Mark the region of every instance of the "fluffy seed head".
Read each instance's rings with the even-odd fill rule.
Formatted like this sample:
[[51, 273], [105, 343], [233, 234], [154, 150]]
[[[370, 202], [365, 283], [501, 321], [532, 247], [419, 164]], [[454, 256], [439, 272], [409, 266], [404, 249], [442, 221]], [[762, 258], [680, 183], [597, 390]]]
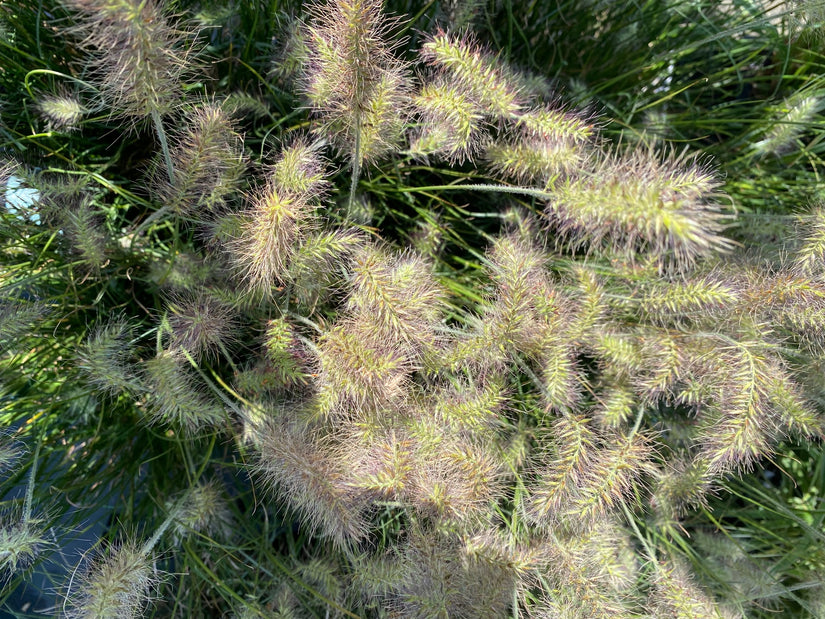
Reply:
[[484, 330], [488, 345], [496, 347], [507, 355], [519, 350], [526, 354], [538, 354], [542, 348], [545, 333], [559, 318], [558, 295], [552, 288], [544, 268], [546, 255], [531, 243], [511, 234], [496, 240], [487, 255], [487, 269], [495, 288], [492, 297], [485, 307], [484, 320]]
[[522, 111], [528, 98], [522, 85], [513, 72], [508, 69], [500, 62], [486, 54], [482, 48], [467, 36], [461, 38], [440, 31], [422, 46], [421, 56], [424, 61], [444, 72], [448, 80], [464, 90], [482, 105], [487, 113], [501, 119], [509, 119]]
[[504, 478], [502, 462], [495, 449], [478, 437], [469, 433], [463, 436], [445, 430], [440, 419], [420, 418], [410, 429], [412, 439], [418, 445], [415, 454], [415, 463], [409, 476], [409, 486], [405, 492], [414, 508], [424, 515], [445, 526], [472, 526], [482, 522], [491, 504], [501, 496]]
[[461, 163], [466, 159], [472, 160], [484, 140], [484, 115], [480, 105], [467, 90], [450, 83], [447, 79], [441, 78], [432, 83], [425, 84], [413, 100], [414, 105], [419, 114], [420, 129], [418, 134], [413, 140], [410, 149], [414, 155], [425, 156], [432, 154], [442, 157], [453, 163]]
[[586, 418], [572, 415], [557, 418], [553, 424], [554, 436], [549, 464], [536, 471], [536, 482], [530, 492], [526, 507], [528, 519], [536, 523], [558, 522], [566, 507], [577, 496], [579, 486], [583, 483], [586, 473], [597, 453], [596, 437]]
[[78, 96], [66, 93], [40, 95], [36, 105], [37, 109], [41, 116], [46, 120], [49, 130], [69, 132], [77, 129], [78, 123], [88, 111], [82, 103]]
[[11, 467], [23, 454], [23, 449], [20, 444], [4, 437], [0, 437], [0, 473]]
[[723, 615], [711, 597], [699, 588], [690, 576], [689, 572], [681, 563], [667, 562], [657, 562], [653, 582], [654, 586], [649, 602], [649, 607], [652, 614], [658, 617], [672, 617], [676, 619], [722, 619]]
[[365, 437], [354, 446], [353, 452], [358, 462], [354, 464], [352, 486], [370, 494], [379, 500], [398, 500], [408, 485], [410, 474], [416, 463], [413, 458], [416, 443], [403, 433], [390, 430]]
[[186, 121], [180, 129], [170, 134], [171, 154], [174, 170], [174, 180], [170, 181], [167, 171], [158, 164], [152, 178], [153, 187], [159, 203], [163, 204], [180, 216], [202, 216], [203, 211], [214, 211], [220, 208], [236, 188], [244, 167], [242, 139], [220, 105], [208, 102], [189, 111]]
[[97, 84], [112, 109], [113, 114], [139, 120], [153, 114], [164, 114], [171, 110], [179, 96], [181, 77], [188, 68], [189, 43], [190, 35], [173, 27], [157, 2], [153, 0], [63, 0], [64, 5], [76, 13], [79, 20], [73, 30], [81, 39], [81, 44], [92, 57], [91, 67], [97, 80]]
[[168, 313], [166, 317], [171, 335], [171, 346], [185, 349], [196, 359], [212, 359], [217, 357], [235, 338], [237, 328], [234, 311], [228, 306], [203, 291], [196, 293], [184, 293], [171, 297], [167, 305]]
[[97, 328], [81, 347], [78, 353], [78, 366], [90, 384], [107, 394], [114, 397], [122, 393], [135, 393], [139, 388], [139, 384], [134, 377], [135, 371], [128, 363], [131, 352], [132, 326], [123, 318], [117, 319]]
[[549, 344], [543, 348], [541, 356], [541, 377], [544, 388], [542, 394], [546, 400], [545, 405], [547, 409], [563, 412], [570, 412], [576, 409], [582, 397], [582, 386], [586, 385], [586, 379], [577, 361], [572, 347], [562, 344]]
[[152, 562], [135, 543], [126, 543], [118, 548], [112, 550], [94, 563], [76, 586], [76, 590], [67, 592], [67, 600], [71, 606], [66, 613], [70, 619], [132, 619], [139, 616], [149, 597], [150, 592], [157, 582], [157, 578], [152, 568]]
[[768, 128], [765, 132], [765, 137], [753, 144], [752, 148], [759, 153], [771, 153], [779, 156], [791, 149], [797, 137], [812, 123], [814, 118], [825, 106], [822, 97], [799, 91], [779, 105], [775, 111]]
[[317, 156], [316, 147], [299, 140], [285, 150], [271, 170], [266, 185], [253, 196], [251, 206], [243, 216], [241, 234], [230, 244], [235, 261], [248, 288], [270, 294], [274, 282], [285, 282], [290, 278], [289, 269], [296, 252], [313, 225], [314, 203], [322, 194], [326, 182], [323, 177], [323, 164]]
[[180, 540], [194, 533], [211, 538], [224, 539], [230, 536], [232, 528], [232, 515], [216, 480], [204, 483], [199, 483], [187, 491], [182, 500], [178, 499], [167, 504], [167, 510], [173, 511], [175, 521], [172, 530], [173, 538]]
[[101, 218], [89, 201], [83, 200], [76, 207], [63, 213], [61, 217], [64, 230], [73, 250], [90, 269], [97, 271], [108, 263], [108, 235], [101, 222]]
[[285, 385], [304, 384], [307, 380], [307, 374], [305, 370], [305, 360], [292, 326], [282, 318], [270, 320], [267, 324], [265, 335], [265, 343], [267, 358], [271, 365], [271, 372], [275, 373], [275, 378], [278, 384]]
[[320, 366], [318, 384], [321, 405], [326, 414], [372, 413], [395, 402], [404, 395], [411, 366], [408, 358], [389, 342], [371, 336], [370, 331], [355, 323], [337, 326], [322, 336], [318, 344]]
[[729, 249], [732, 244], [721, 235], [725, 219], [714, 199], [718, 182], [714, 176], [694, 162], [685, 161], [684, 157], [658, 158], [654, 153], [638, 150], [627, 155], [607, 157], [592, 173], [569, 180], [553, 190], [554, 196], [545, 211], [546, 217], [576, 244], [589, 242], [594, 249], [605, 242], [617, 249], [627, 251], [642, 250], [663, 261], [682, 266], [692, 263], [696, 258]]
[[322, 198], [329, 183], [326, 177], [325, 162], [318, 151], [322, 142], [309, 143], [305, 138], [297, 138], [287, 147], [282, 150], [278, 160], [271, 168], [271, 177], [273, 182], [284, 191], [302, 197], [308, 201], [318, 200]]
[[420, 353], [433, 343], [435, 326], [443, 300], [443, 291], [433, 276], [432, 267], [422, 257], [411, 253], [388, 256], [380, 247], [368, 246], [354, 254], [352, 268], [352, 292], [348, 300], [347, 307], [357, 318], [361, 324], [372, 325], [377, 339], [402, 345], [406, 349]]
[[307, 205], [270, 183], [264, 190], [257, 195], [250, 210], [245, 215], [242, 221], [242, 234], [232, 242], [233, 253], [244, 282], [249, 289], [271, 294], [271, 288], [275, 282], [285, 282], [287, 275], [287, 270], [303, 232], [302, 224], [308, 215]]
[[395, 148], [401, 138], [408, 105], [407, 69], [405, 64], [395, 57], [387, 35], [395, 22], [382, 14], [380, 0], [350, 0], [345, 2], [330, 2], [326, 5], [314, 4], [305, 37], [308, 53], [304, 67], [303, 90], [320, 122], [319, 132], [327, 136], [352, 163], [355, 169]]
[[294, 284], [293, 289], [299, 304], [312, 309], [322, 299], [339, 289], [348, 276], [352, 257], [365, 242], [361, 232], [354, 230], [334, 230], [311, 233], [298, 250], [291, 265], [289, 276]]
[[214, 402], [206, 399], [197, 389], [193, 376], [184, 367], [187, 362], [179, 352], [163, 351], [156, 357], [146, 361], [144, 365], [143, 379], [148, 396], [147, 403], [148, 418], [150, 423], [169, 424], [189, 434], [194, 434], [207, 427], [219, 424], [225, 417], [224, 410]]
[[667, 469], [656, 472], [656, 480], [651, 498], [651, 505], [656, 511], [659, 520], [665, 526], [672, 526], [692, 509], [702, 507], [706, 505], [708, 495], [712, 492], [711, 478], [707, 474], [707, 466], [700, 461], [690, 461], [683, 458], [674, 458]]
[[801, 247], [797, 250], [794, 262], [794, 267], [803, 273], [811, 275], [825, 273], [825, 205], [818, 205], [802, 221], [800, 227], [802, 229], [800, 233]]
[[17, 514], [7, 514], [0, 515], [0, 584], [17, 574], [17, 572], [27, 569], [35, 560], [40, 553], [49, 543], [39, 520], [30, 518], [26, 521]]
[[20, 340], [33, 332], [32, 325], [46, 314], [46, 306], [35, 302], [25, 302], [17, 298], [0, 297], [0, 347], [4, 348], [17, 344]]
[[547, 106], [532, 109], [518, 116], [515, 128], [510, 134], [490, 144], [485, 151], [485, 156], [493, 171], [516, 179], [522, 183], [536, 184], [547, 189], [551, 188], [558, 181], [574, 174], [580, 169], [586, 166], [591, 156], [589, 145], [597, 133], [594, 125], [582, 116]]
[[312, 436], [308, 429], [282, 423], [268, 426], [259, 435], [260, 458], [258, 469], [262, 476], [285, 502], [301, 516], [302, 521], [312, 533], [316, 532], [343, 548], [365, 536], [367, 532], [367, 523], [364, 517], [363, 508], [349, 484], [345, 465], [335, 457], [335, 449]]
[[515, 179], [521, 183], [536, 184], [544, 188], [550, 187], [558, 178], [570, 175], [583, 165], [587, 154], [584, 150], [572, 143], [559, 140], [545, 139], [524, 139], [517, 136], [513, 139], [497, 141], [490, 144], [484, 151], [484, 156], [494, 173], [504, 175]]

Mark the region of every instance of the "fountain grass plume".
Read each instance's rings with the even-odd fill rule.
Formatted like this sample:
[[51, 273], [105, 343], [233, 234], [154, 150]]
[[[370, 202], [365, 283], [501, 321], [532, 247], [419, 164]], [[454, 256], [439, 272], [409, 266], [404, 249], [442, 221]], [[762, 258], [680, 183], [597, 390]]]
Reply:
[[245, 169], [245, 160], [242, 148], [242, 138], [220, 104], [208, 102], [187, 110], [185, 123], [169, 135], [169, 149], [175, 173], [173, 180], [160, 165], [152, 175], [151, 181], [153, 193], [163, 208], [185, 218], [202, 219], [208, 214], [219, 212], [238, 188], [239, 182]]
[[226, 419], [226, 413], [220, 405], [203, 394], [203, 387], [188, 368], [189, 364], [184, 353], [179, 350], [166, 350], [142, 363], [141, 380], [146, 397], [144, 406], [147, 423], [168, 425], [188, 436], [192, 436], [218, 425]]
[[407, 64], [392, 53], [400, 41], [391, 42], [389, 35], [398, 22], [382, 13], [382, 3], [377, 0], [352, 0], [344, 2], [317, 3], [311, 4], [310, 17], [305, 27], [305, 43], [308, 51], [302, 73], [302, 89], [317, 120], [317, 132], [328, 138], [348, 160], [352, 168], [350, 203], [354, 198], [356, 185], [364, 165], [399, 148], [409, 105], [409, 81]]
[[348, 485], [349, 473], [332, 442], [319, 439], [310, 428], [283, 421], [266, 426], [260, 433], [260, 457], [257, 467], [259, 473], [287, 506], [300, 516], [308, 532], [316, 533], [329, 540], [339, 548], [347, 548], [365, 537], [368, 531], [364, 502], [359, 497], [358, 492]]
[[170, 183], [175, 183], [175, 171], [162, 118], [179, 106], [184, 76], [192, 69], [193, 34], [175, 27], [161, 5], [154, 0], [63, 0], [63, 4], [76, 15], [76, 23], [70, 30], [80, 41], [80, 46], [88, 52], [87, 65], [94, 77], [94, 83], [110, 107], [113, 116], [128, 119], [134, 124], [148, 118], [152, 122], [163, 151]]
[[187, 351], [197, 360], [215, 360], [220, 354], [227, 354], [228, 349], [237, 339], [238, 328], [235, 310], [204, 290], [198, 293], [182, 293], [171, 295], [167, 302], [166, 322], [170, 336], [171, 348], [181, 348]]
[[292, 261], [315, 225], [314, 211], [323, 195], [327, 182], [325, 177], [323, 160], [319, 157], [317, 144], [310, 144], [300, 138], [281, 151], [275, 164], [268, 170], [266, 183], [250, 196], [250, 205], [242, 216], [240, 234], [230, 242], [230, 252], [247, 290], [271, 295], [274, 284], [289, 282]]
[[120, 317], [98, 326], [90, 335], [78, 351], [77, 365], [86, 379], [92, 386], [111, 397], [116, 397], [122, 394], [135, 394], [140, 392], [140, 385], [135, 376], [131, 358], [132, 354], [133, 327], [126, 318]]

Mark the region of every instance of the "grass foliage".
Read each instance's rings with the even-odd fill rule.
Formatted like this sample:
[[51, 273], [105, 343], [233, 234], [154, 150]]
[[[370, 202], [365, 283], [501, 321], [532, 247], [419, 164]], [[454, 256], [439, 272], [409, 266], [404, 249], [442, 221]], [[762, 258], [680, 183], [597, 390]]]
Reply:
[[818, 2], [634, 2], [282, 1], [45, 0], [0, 3], [0, 424], [0, 570], [2, 611], [18, 617], [680, 617], [820, 617], [825, 611], [824, 459], [819, 442], [825, 434], [825, 217], [822, 204], [823, 11]]

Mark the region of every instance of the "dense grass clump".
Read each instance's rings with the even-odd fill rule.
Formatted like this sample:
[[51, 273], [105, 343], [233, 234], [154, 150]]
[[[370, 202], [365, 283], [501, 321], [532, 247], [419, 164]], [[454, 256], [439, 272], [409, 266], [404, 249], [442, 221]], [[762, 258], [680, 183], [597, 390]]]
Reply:
[[0, 387], [2, 394], [0, 564], [2, 610], [15, 616], [456, 617], [818, 617], [824, 609], [825, 546], [822, 529], [825, 321], [825, 240], [821, 191], [822, 39], [815, 37], [821, 13], [814, 3], [718, 2], [412, 2], [365, 0], [206, 3], [118, 0], [66, 0], [0, 5], [0, 189]]

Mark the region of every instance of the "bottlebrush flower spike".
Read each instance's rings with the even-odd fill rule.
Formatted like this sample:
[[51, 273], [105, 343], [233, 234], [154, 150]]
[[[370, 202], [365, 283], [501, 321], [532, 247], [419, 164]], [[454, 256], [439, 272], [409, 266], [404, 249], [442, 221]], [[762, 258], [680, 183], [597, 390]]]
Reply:
[[390, 408], [405, 396], [410, 373], [413, 369], [409, 358], [390, 341], [378, 338], [370, 325], [347, 322], [338, 325], [323, 335], [317, 344], [320, 364], [318, 380], [318, 405], [322, 414], [326, 416], [345, 417], [352, 415], [371, 415], [385, 408]]
[[152, 589], [157, 583], [157, 577], [152, 567], [152, 559], [137, 545], [130, 542], [112, 550], [105, 556], [92, 565], [80, 579], [75, 591], [70, 591], [66, 596], [71, 608], [64, 608], [67, 617], [71, 619], [132, 619], [140, 615]]
[[600, 391], [597, 396], [598, 402], [594, 411], [594, 419], [603, 430], [611, 429], [615, 430], [626, 427], [628, 422], [632, 420], [636, 413], [637, 403], [637, 397], [632, 387], [625, 379], [603, 380]]
[[567, 343], [558, 342], [545, 345], [541, 352], [541, 376], [543, 389], [542, 394], [545, 400], [546, 408], [566, 414], [576, 410], [582, 398], [583, 387], [587, 384], [585, 376], [577, 361], [574, 348]]
[[594, 122], [588, 117], [577, 113], [573, 113], [560, 108], [548, 105], [530, 109], [518, 117], [517, 125], [527, 137], [553, 139], [571, 143], [580, 146], [590, 143], [597, 137], [597, 128]]
[[349, 271], [352, 257], [366, 243], [362, 234], [356, 230], [334, 230], [311, 233], [297, 251], [290, 266], [289, 277], [293, 284], [294, 291], [299, 304], [312, 310], [320, 300], [327, 298], [331, 292], [337, 290], [350, 275]]
[[207, 399], [198, 391], [194, 378], [186, 369], [187, 362], [179, 351], [163, 351], [157, 356], [146, 361], [144, 365], [143, 380], [147, 394], [148, 422], [168, 424], [189, 434], [195, 434], [205, 428], [219, 424], [226, 416], [224, 410], [216, 403]]
[[607, 155], [591, 172], [567, 180], [553, 189], [553, 197], [544, 211], [548, 220], [575, 245], [589, 244], [594, 251], [604, 244], [629, 253], [642, 251], [658, 259], [662, 265], [671, 264], [681, 267], [691, 264], [697, 258], [730, 249], [732, 243], [721, 235], [726, 218], [715, 201], [718, 182], [710, 172], [683, 157], [660, 158], [650, 151], [637, 150], [626, 155]]
[[66, 236], [70, 243], [72, 248], [89, 269], [96, 272], [107, 264], [109, 258], [107, 249], [108, 241], [108, 235], [102, 224], [101, 218], [95, 211], [90, 200], [82, 200], [74, 209], [68, 209], [60, 215]]
[[123, 393], [129, 394], [137, 392], [141, 386], [134, 377], [135, 372], [128, 362], [131, 352], [132, 327], [126, 320], [121, 318], [114, 320], [103, 326], [97, 328], [81, 347], [78, 353], [78, 367], [85, 375], [90, 384], [113, 397]]
[[174, 516], [174, 522], [171, 529], [172, 535], [176, 543], [189, 536], [195, 534], [219, 540], [229, 538], [232, 532], [232, 514], [221, 492], [219, 482], [213, 481], [197, 484], [185, 492], [182, 496], [166, 504], [166, 511]]
[[580, 482], [569, 509], [566, 513], [567, 521], [574, 529], [583, 526], [588, 529], [597, 521], [608, 516], [618, 503], [631, 495], [644, 476], [653, 470], [650, 460], [653, 454], [652, 446], [645, 436], [637, 432], [633, 434], [616, 433], [609, 436], [605, 446], [595, 452], [588, 468]]
[[484, 155], [493, 173], [514, 179], [523, 184], [536, 185], [546, 189], [551, 188], [558, 178], [566, 177], [585, 165], [587, 152], [575, 145], [560, 140], [540, 139], [525, 139], [517, 134], [515, 136], [492, 142], [484, 151]]
[[409, 101], [408, 71], [405, 64], [393, 55], [393, 44], [389, 44], [389, 32], [397, 22], [381, 14], [381, 0], [333, 0], [324, 5], [315, 2], [310, 9], [311, 18], [306, 28], [305, 42], [308, 52], [303, 73], [303, 90], [319, 120], [319, 132], [328, 137], [351, 162], [355, 181], [363, 165], [396, 148], [401, 139]]
[[678, 521], [690, 511], [694, 509], [707, 506], [708, 497], [713, 491], [712, 477], [708, 475], [706, 463], [699, 459], [689, 459], [683, 454], [676, 454], [666, 466], [654, 473], [655, 480], [650, 501], [655, 512], [658, 524], [665, 530], [679, 526]]
[[549, 556], [547, 573], [550, 590], [541, 601], [548, 606], [539, 607], [538, 617], [549, 619], [558, 617], [597, 618], [632, 617], [626, 604], [627, 593], [616, 587], [616, 576], [623, 577], [616, 571], [627, 572], [627, 566], [616, 566], [616, 556], [619, 527], [609, 521], [599, 521], [592, 526], [590, 534], [586, 532], [563, 536], [553, 535], [545, 544], [545, 553]]
[[532, 109], [518, 116], [517, 124], [508, 134], [492, 143], [486, 149], [484, 155], [494, 172], [514, 178], [522, 183], [535, 184], [549, 190], [558, 181], [576, 173], [580, 169], [586, 167], [592, 156], [590, 145], [596, 135], [596, 127], [585, 117], [551, 107], [546, 106]]
[[0, 586], [17, 575], [20, 571], [28, 569], [46, 546], [50, 545], [46, 532], [39, 518], [24, 518], [18, 513], [12, 512], [10, 513], [0, 513]]
[[23, 449], [20, 444], [5, 437], [0, 437], [0, 472], [3, 472], [12, 467], [17, 460], [23, 455]]
[[17, 296], [10, 297], [4, 295], [0, 297], [0, 350], [5, 350], [14, 345], [19, 344], [20, 340], [31, 333], [31, 325], [48, 314], [47, 306], [39, 302], [23, 301]]
[[367, 524], [357, 492], [351, 487], [346, 464], [347, 456], [343, 460], [337, 459], [335, 446], [314, 436], [311, 429], [283, 423], [276, 423], [266, 427], [259, 435], [260, 459], [257, 467], [261, 475], [287, 504], [301, 516], [301, 520], [309, 529], [309, 533], [317, 533], [328, 538], [340, 548], [345, 548], [367, 535]]
[[272, 365], [266, 371], [275, 375], [276, 386], [292, 386], [306, 384], [309, 377], [304, 352], [296, 337], [295, 329], [284, 318], [271, 320], [267, 322], [265, 334], [265, 344], [267, 361]]
[[698, 587], [691, 577], [688, 569], [679, 563], [668, 561], [656, 563], [656, 567], [653, 577], [653, 589], [647, 604], [652, 616], [661, 617], [672, 617], [676, 619], [724, 619], [727, 615], [722, 613], [715, 601]]
[[191, 52], [190, 34], [176, 29], [170, 24], [161, 6], [154, 0], [63, 0], [64, 5], [77, 13], [79, 20], [73, 30], [81, 39], [81, 44], [92, 57], [91, 68], [97, 79], [97, 84], [115, 114], [138, 120], [154, 115], [161, 116], [169, 112], [177, 104], [182, 77], [189, 67], [188, 58]]
[[322, 176], [322, 163], [317, 158], [315, 149], [299, 139], [291, 146], [284, 149], [277, 162], [270, 171], [265, 186], [255, 193], [250, 207], [242, 217], [242, 232], [230, 244], [231, 252], [248, 289], [270, 294], [274, 282], [285, 283], [289, 278], [289, 268], [295, 254], [313, 225], [315, 202], [321, 197], [325, 183]]
[[451, 83], [442, 76], [431, 83], [425, 84], [413, 100], [419, 115], [419, 129], [410, 146], [410, 152], [417, 156], [437, 155], [446, 159], [453, 164], [473, 159], [486, 139], [485, 132], [486, 125], [484, 112], [479, 103], [467, 89]]
[[167, 304], [166, 322], [169, 327], [171, 348], [182, 348], [189, 352], [195, 359], [214, 359], [223, 352], [236, 338], [237, 326], [233, 309], [203, 290], [198, 293], [184, 293], [171, 297]]
[[413, 619], [424, 619], [454, 617], [504, 617], [512, 607], [516, 580], [511, 570], [482, 560], [474, 560], [466, 555], [460, 536], [450, 531], [418, 526], [408, 533], [405, 543], [398, 551], [403, 568], [403, 576], [395, 591], [395, 606], [401, 616]]
[[806, 93], [802, 90], [797, 92], [775, 108], [772, 118], [763, 138], [752, 145], [753, 150], [761, 154], [768, 154], [781, 155], [791, 149], [798, 136], [809, 126], [814, 122], [814, 118], [820, 113], [825, 105], [822, 97]]
[[821, 274], [825, 273], [825, 205], [819, 205], [812, 209], [812, 212], [801, 221], [800, 232], [801, 247], [797, 250], [793, 264], [796, 270], [808, 275]]
[[513, 235], [498, 238], [487, 253], [487, 269], [496, 291], [485, 308], [483, 319], [485, 331], [489, 338], [488, 343], [509, 354], [515, 351], [538, 353], [541, 349], [548, 322], [544, 310], [552, 311], [551, 306], [554, 295], [544, 268], [546, 257], [536, 246]]
[[242, 139], [219, 104], [208, 103], [189, 110], [183, 127], [170, 135], [170, 153], [175, 172], [174, 179], [170, 180], [167, 173], [159, 164], [153, 175], [152, 182], [157, 202], [172, 210], [175, 214], [190, 217], [203, 217], [204, 212], [219, 210], [235, 189], [245, 166], [242, 148]]
[[516, 75], [500, 62], [489, 56], [468, 36], [459, 37], [442, 31], [433, 36], [422, 46], [420, 54], [423, 61], [439, 70], [443, 71], [448, 81], [454, 84], [480, 103], [486, 112], [500, 120], [511, 119], [524, 110], [529, 97], [523, 85]]
[[707, 465], [707, 473], [712, 476], [730, 472], [747, 470], [762, 456], [771, 453], [774, 443], [782, 434], [781, 419], [772, 405], [769, 386], [773, 380], [775, 365], [764, 347], [757, 342], [743, 341], [720, 343], [716, 350], [718, 355], [716, 380], [718, 389], [715, 405], [703, 412], [703, 427], [696, 441], [702, 446], [698, 457]]
[[369, 432], [366, 436], [354, 442], [351, 453], [355, 454], [354, 461], [352, 486], [373, 496], [379, 500], [398, 500], [410, 482], [410, 475], [416, 464], [414, 457], [416, 443], [403, 433], [390, 430], [388, 431]]
[[503, 466], [497, 454], [480, 440], [438, 436], [439, 427], [424, 423], [415, 429], [414, 437], [422, 444], [417, 453], [418, 464], [410, 475], [410, 486], [407, 494], [414, 508], [424, 515], [435, 519], [446, 525], [471, 527], [483, 521], [489, 507], [502, 496], [504, 476]]
[[485, 385], [471, 385], [456, 382], [438, 393], [432, 405], [435, 413], [440, 422], [457, 434], [466, 433], [474, 433], [483, 436], [492, 432], [501, 422], [499, 415], [508, 402], [503, 386], [498, 382], [490, 379]]
[[558, 522], [572, 500], [577, 496], [579, 487], [584, 481], [589, 467], [598, 454], [597, 439], [586, 418], [572, 415], [557, 418], [553, 424], [552, 451], [547, 465], [536, 472], [536, 483], [530, 491], [526, 505], [526, 514], [530, 521], [537, 523], [549, 523]]
[[722, 272], [712, 272], [706, 275], [682, 277], [674, 280], [659, 280], [642, 284], [636, 292], [638, 296], [637, 306], [639, 314], [644, 318], [659, 324], [688, 323], [697, 320], [707, 320], [715, 316], [730, 312], [740, 300], [741, 295], [734, 282]]
[[412, 253], [389, 255], [379, 247], [367, 246], [354, 254], [352, 266], [352, 290], [346, 307], [366, 330], [373, 330], [377, 340], [403, 346], [405, 351], [419, 356], [434, 344], [436, 324], [442, 307], [444, 292], [433, 276], [432, 267], [421, 257]]
[[36, 103], [36, 107], [39, 113], [47, 123], [47, 130], [54, 131], [70, 132], [76, 130], [81, 119], [89, 110], [84, 106], [78, 96], [67, 92], [60, 92], [53, 94], [46, 94], [40, 95]]
[[284, 191], [300, 197], [308, 201], [319, 201], [324, 195], [329, 185], [326, 175], [325, 162], [318, 151], [323, 143], [319, 142], [310, 143], [304, 136], [296, 139], [288, 146], [283, 148], [276, 163], [271, 167], [271, 174], [273, 182]]

